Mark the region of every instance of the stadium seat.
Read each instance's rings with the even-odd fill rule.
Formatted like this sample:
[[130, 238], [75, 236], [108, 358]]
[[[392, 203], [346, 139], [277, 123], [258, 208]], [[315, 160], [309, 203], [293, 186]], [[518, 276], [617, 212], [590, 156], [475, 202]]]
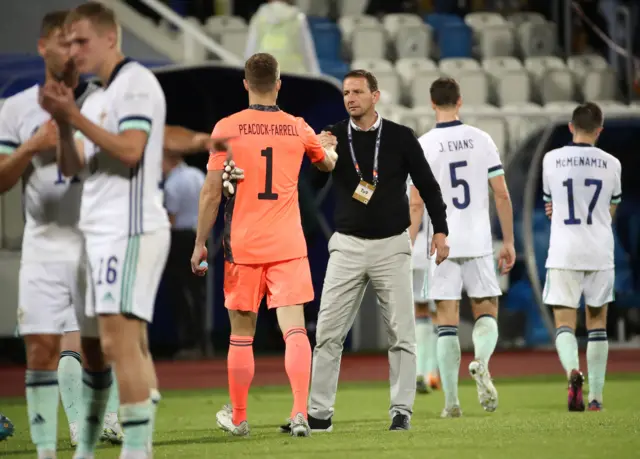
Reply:
[[555, 24], [551, 22], [538, 23], [534, 22], [527, 22], [518, 26], [517, 33], [518, 41], [520, 45], [520, 52], [526, 58], [536, 56], [547, 56], [555, 54], [557, 42], [557, 29]]
[[319, 65], [322, 73], [336, 78], [341, 81], [346, 73], [348, 73], [350, 65], [340, 60], [325, 60], [319, 59]]
[[491, 75], [496, 77], [503, 73], [503, 72], [517, 70], [523, 70], [524, 68], [520, 60], [514, 57], [495, 57], [487, 58], [483, 59], [481, 65], [484, 70]]
[[338, 20], [338, 25], [342, 35], [343, 43], [348, 47], [351, 41], [354, 32], [357, 27], [373, 27], [382, 28], [382, 27], [378, 19], [372, 16], [366, 15], [350, 15], [346, 16], [341, 16]]
[[458, 74], [455, 77], [459, 85], [463, 100], [465, 105], [470, 106], [484, 105], [488, 103], [489, 99], [489, 77], [483, 70], [473, 70], [471, 71], [463, 71]]
[[617, 99], [619, 94], [618, 87], [618, 81], [617, 76], [614, 70], [609, 67], [604, 69], [592, 69], [586, 70], [576, 82], [578, 87], [581, 91], [582, 96], [586, 100], [592, 100], [596, 99], [603, 100], [613, 100]]
[[419, 26], [424, 24], [420, 17], [414, 14], [402, 13], [393, 13], [391, 14], [387, 14], [382, 18], [382, 23], [390, 39], [395, 39], [399, 32], [404, 28]]
[[542, 23], [547, 22], [545, 18], [542, 14], [534, 12], [526, 12], [524, 11], [511, 14], [512, 15], [507, 16], [507, 21], [517, 28], [522, 24], [529, 22], [532, 23]]
[[496, 103], [500, 106], [511, 104], [523, 103], [531, 101], [531, 84], [528, 73], [523, 69], [519, 70], [513, 70], [505, 71], [490, 79]]
[[487, 104], [479, 104], [473, 105], [465, 103], [463, 99], [463, 103], [460, 110], [460, 115], [463, 116], [477, 117], [486, 116], [501, 116], [501, 112], [499, 108], [493, 105]]
[[379, 25], [374, 26], [356, 26], [351, 35], [351, 40], [350, 55], [352, 59], [375, 58], [381, 59], [386, 57], [387, 45], [387, 40], [385, 30]]
[[311, 24], [310, 29], [313, 39], [318, 59], [340, 59], [341, 55], [341, 39], [340, 30], [336, 24], [331, 22], [320, 22]]
[[543, 105], [543, 110], [548, 116], [555, 117], [560, 117], [569, 119], [571, 114], [578, 104], [576, 102], [564, 101], [553, 101], [555, 102], [550, 102]]
[[317, 25], [322, 24], [332, 24], [337, 26], [337, 25], [331, 18], [323, 16], [307, 15], [307, 21], [308, 23], [310, 28]]
[[424, 22], [431, 26], [434, 31], [434, 39], [439, 40], [439, 35], [443, 27], [451, 24], [460, 25], [464, 24], [462, 18], [456, 15], [452, 14], [445, 14], [433, 13], [435, 14], [430, 14], [424, 17]]
[[437, 39], [440, 50], [440, 59], [448, 58], [472, 57], [472, 31], [465, 23], [445, 23], [438, 32], [438, 37]]
[[492, 116], [481, 116], [477, 117], [471, 116], [463, 118], [464, 122], [486, 132], [490, 135], [497, 147], [501, 158], [504, 159], [508, 145], [509, 147], [508, 138], [508, 134], [506, 122], [502, 116]]
[[574, 73], [579, 76], [590, 70], [605, 70], [609, 68], [607, 61], [602, 56], [595, 54], [584, 54], [582, 55], [578, 55], [570, 56], [567, 60], [567, 67]]
[[439, 68], [442, 73], [450, 76], [455, 78], [458, 75], [463, 72], [477, 71], [481, 70], [480, 64], [475, 60], [471, 58], [445, 58], [440, 60], [439, 64]]
[[378, 81], [378, 85], [381, 92], [381, 99], [385, 98], [386, 103], [397, 104], [400, 102], [402, 94], [402, 86], [400, 78], [393, 68], [389, 70], [380, 70], [375, 73]]
[[472, 12], [474, 13], [469, 13], [464, 16], [464, 22], [475, 32], [484, 28], [499, 25], [506, 25], [506, 21], [504, 17], [498, 13], [488, 12]]
[[243, 59], [247, 43], [248, 35], [248, 30], [230, 29], [223, 32], [220, 39], [220, 43], [223, 47], [237, 56]]
[[417, 107], [412, 109], [411, 113], [415, 117], [416, 121], [416, 133], [419, 137], [424, 134], [430, 130], [435, 126], [435, 113], [431, 106], [423, 106], [421, 107]]
[[431, 28], [426, 24], [419, 24], [421, 25], [403, 27], [398, 32], [392, 42], [392, 48], [396, 59], [416, 57], [427, 57], [433, 55], [433, 33]]
[[515, 38], [513, 28], [508, 25], [493, 25], [484, 28], [476, 32], [477, 40], [477, 53], [481, 58], [485, 58], [507, 56], [512, 56], [515, 52]]
[[[369, 2], [369, 0], [338, 0], [339, 12], [340, 16], [361, 15], [365, 12]], [[315, 0], [328, 6], [330, 2], [325, 0]]]
[[605, 119], [607, 115], [629, 115], [634, 108], [615, 100], [605, 100], [591, 99], [589, 100], [597, 104], [598, 104], [605, 114]]
[[356, 59], [351, 62], [350, 69], [364, 69], [369, 71], [377, 75], [377, 72], [386, 71], [393, 71], [394, 67], [392, 63], [385, 59]]
[[376, 110], [380, 116], [384, 118], [392, 121], [397, 123], [401, 122], [404, 115], [411, 110], [406, 107], [401, 105], [395, 104], [380, 103], [376, 105]]
[[411, 83], [411, 106], [416, 107], [423, 107], [421, 106], [431, 107], [430, 89], [431, 83], [441, 76], [440, 72], [437, 70], [424, 70], [416, 73]]
[[544, 112], [542, 106], [528, 102], [530, 103], [519, 103], [502, 106], [501, 111], [505, 117], [507, 127], [509, 143], [509, 152], [515, 151], [527, 138], [531, 133], [548, 124], [548, 116]]
[[551, 102], [571, 101], [574, 100], [574, 82], [572, 73], [566, 69], [549, 69], [543, 74], [542, 78], [538, 81], [540, 98], [543, 104]]
[[409, 88], [412, 81], [417, 72], [426, 71], [438, 71], [437, 65], [433, 61], [426, 58], [401, 58], [396, 61], [395, 66], [397, 72], [406, 88]]
[[539, 78], [549, 69], [566, 69], [566, 66], [562, 59], [555, 56], [537, 56], [533, 57], [529, 57], [524, 60], [524, 65], [527, 70], [536, 77]]
[[330, 5], [328, 2], [321, 0], [296, 0], [296, 5], [304, 12], [308, 15], [313, 16], [325, 17], [329, 15], [330, 11]]

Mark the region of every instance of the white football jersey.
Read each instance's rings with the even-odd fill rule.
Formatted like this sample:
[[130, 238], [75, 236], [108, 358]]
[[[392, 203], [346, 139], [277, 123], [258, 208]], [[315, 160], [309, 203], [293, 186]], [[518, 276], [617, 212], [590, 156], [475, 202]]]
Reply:
[[[55, 150], [34, 155], [28, 170], [23, 178], [24, 194], [23, 198], [25, 223], [22, 246], [22, 261], [77, 261], [82, 253], [82, 237], [77, 227], [79, 215], [82, 184], [79, 178], [68, 179], [62, 176], [57, 166]], [[34, 134], [41, 125], [50, 120], [50, 116], [38, 103], [38, 86], [36, 85], [7, 99], [0, 110], [0, 154], [11, 154]], [[99, 88], [94, 84], [81, 83], [75, 92], [77, 102], [80, 106], [88, 95]]]
[[[416, 237], [416, 239], [412, 249], [412, 265], [413, 269], [426, 269], [428, 266], [430, 257], [429, 252], [433, 231], [430, 223], [430, 219], [427, 211], [425, 207], [420, 229]], [[408, 190], [407, 194], [410, 200], [411, 192], [411, 181], [409, 181]]]
[[460, 258], [485, 256], [493, 253], [493, 249], [489, 207], [489, 184], [488, 179], [504, 174], [500, 156], [495, 143], [486, 132], [458, 121], [439, 123], [419, 139], [426, 158], [441, 189], [444, 200], [447, 206], [447, 218], [449, 230], [448, 240], [450, 248], [449, 258]]
[[610, 269], [614, 268], [614, 241], [610, 205], [619, 203], [622, 197], [621, 182], [621, 165], [618, 159], [596, 147], [586, 144], [569, 144], [571, 145], [547, 152], [543, 160], [543, 187], [544, 199], [553, 203], [550, 243], [546, 264], [547, 268], [582, 270], [588, 271]]
[[106, 88], [92, 94], [83, 105], [82, 112], [87, 118], [110, 132], [117, 133], [127, 130], [143, 130], [149, 135], [141, 161], [137, 166], [131, 168], [98, 147], [80, 133], [75, 136], [83, 140], [85, 157], [88, 168], [88, 176], [84, 183], [80, 219], [80, 228], [87, 239], [100, 238], [111, 240], [129, 237], [169, 227], [169, 220], [163, 204], [163, 192], [161, 188], [163, 147], [166, 113], [166, 103], [163, 91], [154, 74], [139, 63], [127, 59], [116, 67]]

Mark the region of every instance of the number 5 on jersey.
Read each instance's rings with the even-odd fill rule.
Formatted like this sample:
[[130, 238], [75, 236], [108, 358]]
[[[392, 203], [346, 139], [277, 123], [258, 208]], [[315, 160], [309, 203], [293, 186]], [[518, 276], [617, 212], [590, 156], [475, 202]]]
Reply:
[[470, 190], [469, 183], [465, 180], [458, 177], [458, 169], [462, 168], [467, 166], [467, 161], [460, 161], [458, 162], [453, 162], [449, 164], [451, 183], [452, 188], [462, 187], [462, 199], [454, 196], [452, 200], [454, 207], [462, 210], [468, 207], [470, 203]]

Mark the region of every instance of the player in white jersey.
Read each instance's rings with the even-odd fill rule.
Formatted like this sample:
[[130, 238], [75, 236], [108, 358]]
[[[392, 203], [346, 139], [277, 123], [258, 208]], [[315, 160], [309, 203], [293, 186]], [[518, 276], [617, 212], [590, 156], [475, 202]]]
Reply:
[[[437, 342], [436, 323], [436, 308], [431, 293], [433, 274], [436, 265], [434, 259], [430, 256], [429, 249], [431, 245], [431, 237], [433, 233], [428, 213], [424, 211], [424, 204], [420, 202], [410, 208], [410, 212], [422, 215], [416, 218], [412, 217], [409, 231], [412, 244], [412, 262], [413, 292], [415, 307], [416, 329], [416, 357], [417, 373], [416, 392], [421, 393], [428, 393], [441, 387], [437, 367], [436, 346]], [[411, 182], [410, 181], [407, 193], [411, 199]]]
[[[75, 458], [92, 458], [97, 436], [94, 419], [103, 416], [106, 390], [111, 383], [107, 362], [113, 362], [120, 387], [121, 413], [125, 434], [122, 458], [146, 457], [149, 453], [156, 403], [159, 399], [156, 376], [148, 349], [146, 326], [152, 319], [155, 296], [167, 256], [169, 241], [169, 224], [160, 187], [166, 110], [164, 94], [155, 76], [143, 66], [124, 58], [120, 50], [120, 29], [112, 10], [96, 2], [87, 2], [71, 11], [67, 19], [72, 58], [79, 71], [97, 74], [105, 88], [91, 95], [80, 112], [70, 101], [70, 90], [61, 84], [47, 84], [41, 92], [41, 105], [57, 119], [59, 137], [58, 162], [63, 175], [72, 176], [83, 171], [89, 172], [84, 184], [80, 217], [80, 228], [85, 238], [89, 270], [87, 304], [81, 320], [82, 344], [86, 356], [84, 377], [91, 394], [85, 402], [89, 413], [82, 429]], [[81, 133], [74, 142], [72, 128]]]
[[[439, 183], [447, 206], [447, 218], [450, 227], [449, 236], [450, 253], [448, 259], [435, 268], [432, 284], [431, 294], [437, 305], [438, 335], [437, 350], [439, 371], [445, 398], [443, 417], [459, 417], [461, 413], [458, 397], [458, 379], [461, 351], [458, 337], [459, 305], [463, 287], [471, 300], [475, 322], [472, 336], [476, 356], [469, 366], [470, 375], [476, 380], [479, 401], [486, 411], [496, 411], [498, 396], [488, 369], [489, 360], [497, 344], [498, 334], [497, 320], [499, 288], [494, 259], [489, 209], [489, 185], [493, 191], [504, 243], [499, 255], [499, 265], [503, 274], [512, 269], [515, 259], [512, 207], [498, 150], [490, 136], [479, 129], [464, 124], [457, 118], [462, 101], [458, 82], [449, 78], [440, 78], [431, 85], [430, 92], [433, 107], [436, 113], [437, 126], [419, 139], [430, 167]], [[412, 186], [412, 201], [416, 207], [421, 201], [419, 194]]]
[[568, 411], [585, 411], [582, 389], [584, 379], [579, 367], [579, 358], [575, 330], [580, 299], [583, 294], [586, 305], [586, 327], [588, 331], [587, 357], [589, 390], [589, 411], [601, 411], [608, 354], [607, 323], [607, 307], [614, 297], [614, 241], [612, 218], [622, 197], [621, 182], [621, 165], [618, 159], [594, 146], [603, 126], [603, 113], [595, 103], [586, 103], [575, 108], [569, 127], [574, 139], [570, 145], [548, 152], [543, 159], [543, 192], [551, 222], [551, 234], [546, 266], [547, 270], [542, 301], [553, 307], [556, 329], [556, 349], [569, 381], [568, 390]]
[[[22, 246], [19, 286], [18, 332], [24, 337], [27, 353], [26, 392], [33, 439], [40, 453], [56, 449], [57, 412], [59, 393], [68, 419], [72, 444], [77, 444], [80, 401], [82, 397], [82, 372], [80, 358], [80, 337], [74, 306], [84, 307], [84, 277], [81, 264], [83, 248], [82, 236], [77, 227], [82, 187], [79, 178], [65, 179], [57, 167], [55, 154], [56, 136], [48, 113], [38, 105], [38, 85], [7, 98], [0, 111], [0, 192], [7, 192], [22, 179], [24, 184], [25, 225]], [[45, 15], [42, 21], [38, 50], [45, 63], [47, 81], [64, 77], [73, 89], [75, 102], [79, 105], [99, 87], [79, 81], [77, 72], [64, 72], [69, 56], [69, 45], [62, 31], [67, 12], [56, 11]], [[117, 421], [118, 395], [115, 385], [111, 392], [102, 438], [117, 442], [121, 439], [121, 430]]]

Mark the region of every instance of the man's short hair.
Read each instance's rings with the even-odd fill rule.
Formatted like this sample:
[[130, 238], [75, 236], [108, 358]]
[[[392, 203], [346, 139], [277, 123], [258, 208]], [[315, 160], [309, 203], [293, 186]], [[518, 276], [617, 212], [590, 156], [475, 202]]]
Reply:
[[361, 78], [365, 79], [369, 88], [371, 92], [375, 92], [379, 90], [378, 83], [377, 79], [374, 74], [366, 70], [362, 69], [355, 69], [350, 71], [345, 75], [343, 80], [350, 78]]
[[267, 53], [258, 53], [251, 56], [245, 63], [245, 78], [252, 91], [263, 94], [268, 93], [275, 90], [276, 84], [280, 77], [279, 64], [275, 57]]
[[571, 122], [575, 129], [581, 131], [588, 133], [592, 133], [603, 126], [604, 117], [601, 108], [596, 104], [592, 102], [587, 102], [578, 106], [573, 112]]
[[118, 25], [115, 13], [112, 9], [99, 2], [91, 1], [79, 5], [70, 11], [66, 19], [66, 23], [67, 25], [86, 19], [90, 21], [95, 27], [102, 28], [113, 28], [118, 29]]
[[43, 18], [41, 22], [40, 33], [40, 38], [47, 38], [55, 31], [64, 27], [67, 16], [69, 12], [66, 10], [60, 10], [58, 11], [53, 11], [46, 14]]
[[440, 107], [455, 106], [460, 98], [461, 94], [459, 85], [454, 78], [441, 77], [433, 82], [430, 88], [430, 96], [433, 104]]

